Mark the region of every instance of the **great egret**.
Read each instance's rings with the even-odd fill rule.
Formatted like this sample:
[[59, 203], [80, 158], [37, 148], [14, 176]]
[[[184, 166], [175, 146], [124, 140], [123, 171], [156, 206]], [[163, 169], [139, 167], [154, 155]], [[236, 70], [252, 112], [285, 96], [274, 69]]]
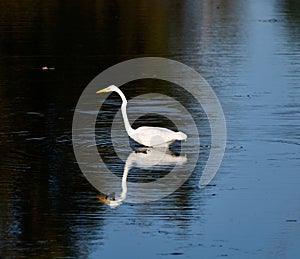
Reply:
[[122, 104], [121, 109], [124, 121], [125, 127], [127, 133], [132, 139], [141, 144], [148, 147], [167, 147], [173, 142], [177, 140], [186, 140], [187, 136], [182, 132], [175, 132], [169, 129], [164, 128], [160, 127], [155, 127], [143, 126], [136, 129], [133, 129], [130, 124], [127, 115], [126, 109], [127, 105], [127, 101], [125, 96], [121, 90], [115, 85], [112, 85], [108, 87], [98, 91], [95, 93], [112, 92], [117, 92], [120, 96], [122, 100]]

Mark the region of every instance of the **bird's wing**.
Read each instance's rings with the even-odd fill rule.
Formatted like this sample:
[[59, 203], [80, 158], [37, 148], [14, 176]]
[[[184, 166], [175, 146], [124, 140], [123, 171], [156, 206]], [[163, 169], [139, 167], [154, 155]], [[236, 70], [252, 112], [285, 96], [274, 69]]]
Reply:
[[165, 128], [157, 127], [153, 127], [143, 126], [138, 128], [137, 128], [134, 133], [133, 139], [142, 144], [146, 146], [155, 146], [160, 145], [164, 143], [167, 143], [172, 142], [176, 140], [175, 133], [174, 131]]

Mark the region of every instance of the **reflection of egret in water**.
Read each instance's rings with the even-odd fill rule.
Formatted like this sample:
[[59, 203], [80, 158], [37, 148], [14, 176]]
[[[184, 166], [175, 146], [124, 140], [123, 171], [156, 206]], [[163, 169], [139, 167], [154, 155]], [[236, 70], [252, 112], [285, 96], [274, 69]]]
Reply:
[[107, 204], [112, 207], [118, 206], [123, 203], [121, 202], [126, 199], [128, 189], [127, 188], [127, 179], [128, 173], [130, 169], [136, 167], [136, 168], [147, 169], [161, 168], [167, 166], [173, 166], [177, 165], [179, 166], [185, 164], [188, 158], [184, 155], [176, 155], [168, 149], [164, 148], [140, 148], [130, 153], [126, 160], [123, 173], [121, 184], [121, 188], [122, 190], [119, 196], [116, 197], [114, 192], [108, 195], [99, 195], [99, 200]]

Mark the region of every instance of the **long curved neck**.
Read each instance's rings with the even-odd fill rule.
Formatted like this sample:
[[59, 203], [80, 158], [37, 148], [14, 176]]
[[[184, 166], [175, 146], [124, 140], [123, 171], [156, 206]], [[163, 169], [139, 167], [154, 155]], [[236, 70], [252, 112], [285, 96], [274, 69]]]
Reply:
[[122, 100], [122, 104], [121, 109], [122, 113], [125, 126], [125, 128], [129, 136], [131, 135], [131, 134], [134, 130], [131, 126], [129, 122], [126, 109], [127, 107], [127, 101], [125, 96], [120, 89], [116, 89], [115, 91], [119, 94]]

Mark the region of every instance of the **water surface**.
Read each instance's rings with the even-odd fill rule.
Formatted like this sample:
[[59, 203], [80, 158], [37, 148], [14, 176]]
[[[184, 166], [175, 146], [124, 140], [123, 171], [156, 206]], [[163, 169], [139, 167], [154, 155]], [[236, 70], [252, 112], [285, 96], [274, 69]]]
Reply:
[[[232, 1], [112, 1], [41, 2], [34, 0], [20, 1], [0, 2], [0, 30], [1, 34], [0, 49], [0, 154], [0, 258], [213, 258], [217, 257], [240, 258], [295, 258], [299, 256], [299, 225], [300, 217], [299, 196], [300, 137], [299, 102], [300, 7], [297, 1], [259, 0]], [[140, 94], [155, 91], [168, 94], [178, 99], [194, 112], [201, 138], [200, 153], [197, 167], [183, 186], [166, 198], [145, 204], [133, 204], [125, 201], [119, 206], [112, 208], [98, 199], [99, 192], [83, 176], [74, 157], [71, 138], [72, 117], [79, 96], [89, 82], [103, 70], [121, 61], [143, 56], [156, 56], [174, 59], [189, 65], [205, 77], [216, 93], [223, 107], [227, 125], [228, 139], [224, 160], [216, 176], [208, 187], [199, 190], [198, 183], [209, 153], [210, 144], [209, 125], [202, 109], [169, 83], [148, 81], [134, 82], [125, 95], [130, 99]], [[109, 124], [121, 103], [118, 95], [111, 95], [101, 116], [107, 123], [99, 119], [96, 131], [99, 146], [111, 167], [121, 179], [125, 163], [112, 152], [109, 136]], [[133, 168], [128, 175], [128, 181], [150, 181], [165, 174], [168, 169], [156, 170], [153, 174]], [[163, 117], [155, 115], [140, 117], [135, 126], [148, 124], [169, 127], [175, 126]], [[161, 105], [158, 110], [172, 108]], [[53, 70], [42, 70], [45, 65]]]

